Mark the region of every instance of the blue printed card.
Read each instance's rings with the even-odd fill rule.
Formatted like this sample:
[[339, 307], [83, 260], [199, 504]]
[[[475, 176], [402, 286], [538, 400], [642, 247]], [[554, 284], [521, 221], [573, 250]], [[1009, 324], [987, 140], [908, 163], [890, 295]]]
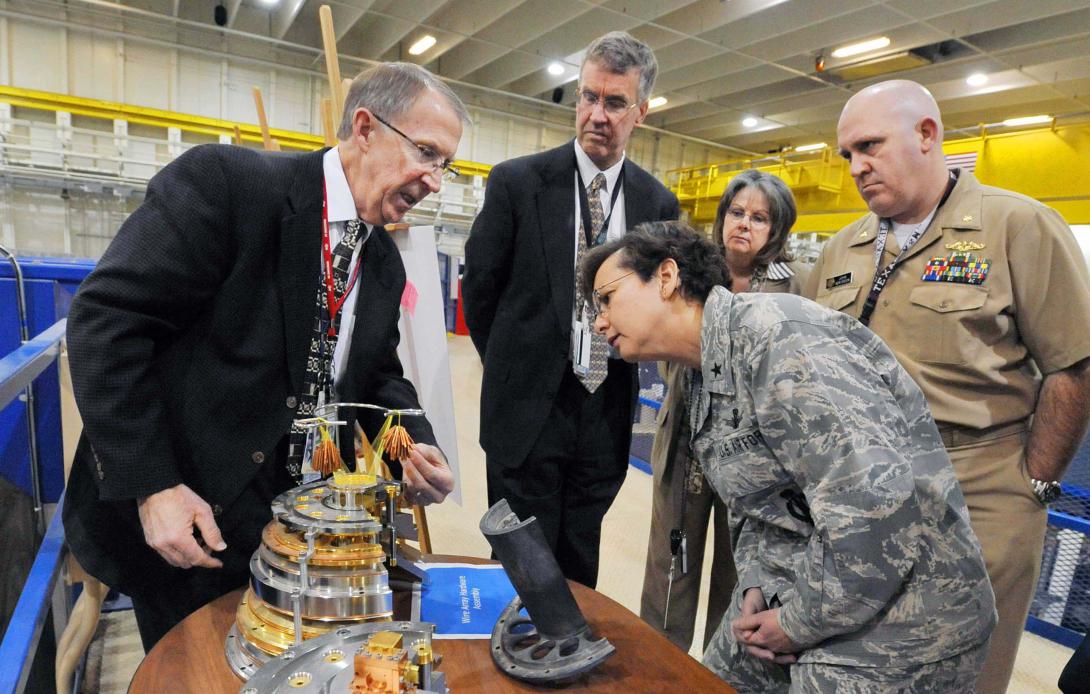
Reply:
[[437, 563], [423, 565], [430, 582], [420, 588], [420, 620], [436, 624], [435, 638], [489, 638], [493, 628], [501, 613], [517, 594], [501, 565], [497, 564], [474, 564]]

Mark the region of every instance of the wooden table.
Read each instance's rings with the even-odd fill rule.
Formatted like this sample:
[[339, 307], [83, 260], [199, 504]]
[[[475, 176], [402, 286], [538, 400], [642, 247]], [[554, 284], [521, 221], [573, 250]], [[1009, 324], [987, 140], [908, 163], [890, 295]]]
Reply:
[[[617, 651], [595, 670], [565, 688], [583, 692], [651, 692], [688, 690], [694, 692], [735, 694], [733, 689], [619, 603], [580, 584], [571, 583], [575, 598], [595, 633], [608, 639]], [[130, 694], [159, 694], [163, 692], [193, 692], [201, 694], [237, 694], [243, 684], [230, 668], [224, 653], [224, 639], [232, 623], [242, 589], [211, 602], [174, 627], [147, 655], [136, 672], [129, 689]], [[504, 693], [556, 691], [556, 688], [537, 687], [509, 678], [498, 671], [491, 658], [489, 640], [444, 640], [435, 640], [435, 648], [444, 658], [439, 670], [446, 674], [447, 684], [453, 694], [472, 692]]]

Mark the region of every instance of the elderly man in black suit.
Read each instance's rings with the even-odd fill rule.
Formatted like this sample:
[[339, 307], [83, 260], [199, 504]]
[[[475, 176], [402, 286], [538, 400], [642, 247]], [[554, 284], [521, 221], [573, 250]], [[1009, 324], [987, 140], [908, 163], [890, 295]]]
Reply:
[[[272, 154], [234, 146], [202, 145], [183, 154], [150, 181], [145, 202], [129, 217], [73, 301], [67, 327], [74, 391], [84, 424], [64, 507], [65, 532], [74, 554], [91, 574], [131, 595], [143, 643], [147, 649], [188, 613], [247, 581], [249, 559], [270, 516], [269, 501], [300, 481], [303, 435], [291, 431], [294, 418], [308, 415], [320, 401], [365, 401], [392, 407], [420, 407], [397, 357], [399, 304], [405, 283], [404, 265], [383, 224], [399, 221], [413, 205], [439, 188], [468, 118], [460, 99], [424, 68], [394, 62], [372, 68], [355, 79], [348, 94], [337, 147], [308, 154]], [[413, 418], [404, 421], [418, 445], [396, 468], [417, 503], [439, 502], [453, 489], [454, 479], [426, 420]], [[372, 432], [376, 423], [359, 414], [359, 422]]]
[[678, 200], [661, 183], [625, 157], [625, 147], [635, 126], [644, 120], [658, 65], [650, 48], [624, 32], [611, 32], [590, 43], [580, 70], [575, 141], [549, 151], [500, 163], [489, 175], [484, 204], [466, 245], [466, 267], [462, 285], [466, 322], [484, 365], [480, 441], [486, 453], [489, 504], [505, 497], [519, 517], [536, 516], [565, 576], [592, 587], [596, 585], [602, 519], [620, 488], [627, 469], [633, 407], [638, 390], [637, 373], [632, 366], [611, 357], [603, 338], [592, 331], [588, 305], [575, 289], [575, 266], [585, 249], [617, 237], [641, 222], [677, 218]]

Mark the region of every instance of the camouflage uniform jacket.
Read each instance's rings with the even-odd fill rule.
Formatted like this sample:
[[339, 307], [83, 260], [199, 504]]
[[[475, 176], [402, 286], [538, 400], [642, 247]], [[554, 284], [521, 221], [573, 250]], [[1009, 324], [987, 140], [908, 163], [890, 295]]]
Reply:
[[881, 340], [853, 318], [789, 294], [734, 294], [717, 286], [706, 301], [701, 338], [702, 365], [694, 380], [691, 416], [692, 448], [715, 490], [727, 504], [739, 581], [730, 615], [747, 587], [760, 587], [771, 606], [780, 605], [779, 621], [785, 633], [803, 649], [799, 662], [883, 667], [947, 659], [986, 641], [996, 622], [994, 598], [961, 491], [922, 393]]

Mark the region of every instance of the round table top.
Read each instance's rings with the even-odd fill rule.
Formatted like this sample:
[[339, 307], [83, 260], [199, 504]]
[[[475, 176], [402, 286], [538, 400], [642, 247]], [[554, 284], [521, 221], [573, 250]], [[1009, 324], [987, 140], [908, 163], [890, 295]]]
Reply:
[[[577, 602], [595, 633], [608, 639], [617, 650], [597, 668], [563, 689], [586, 692], [674, 691], [681, 687], [704, 693], [719, 692], [730, 694], [736, 691], [619, 603], [583, 585], [569, 582]], [[242, 589], [212, 601], [174, 627], [147, 655], [136, 672], [129, 689], [130, 694], [158, 694], [165, 691], [198, 692], [202, 694], [238, 694], [243, 682], [231, 671], [224, 653], [224, 639], [233, 621]], [[514, 680], [498, 671], [491, 658], [489, 639], [445, 639], [435, 641], [435, 649], [444, 659], [437, 669], [444, 673], [451, 693], [483, 691], [494, 693], [555, 691]]]

